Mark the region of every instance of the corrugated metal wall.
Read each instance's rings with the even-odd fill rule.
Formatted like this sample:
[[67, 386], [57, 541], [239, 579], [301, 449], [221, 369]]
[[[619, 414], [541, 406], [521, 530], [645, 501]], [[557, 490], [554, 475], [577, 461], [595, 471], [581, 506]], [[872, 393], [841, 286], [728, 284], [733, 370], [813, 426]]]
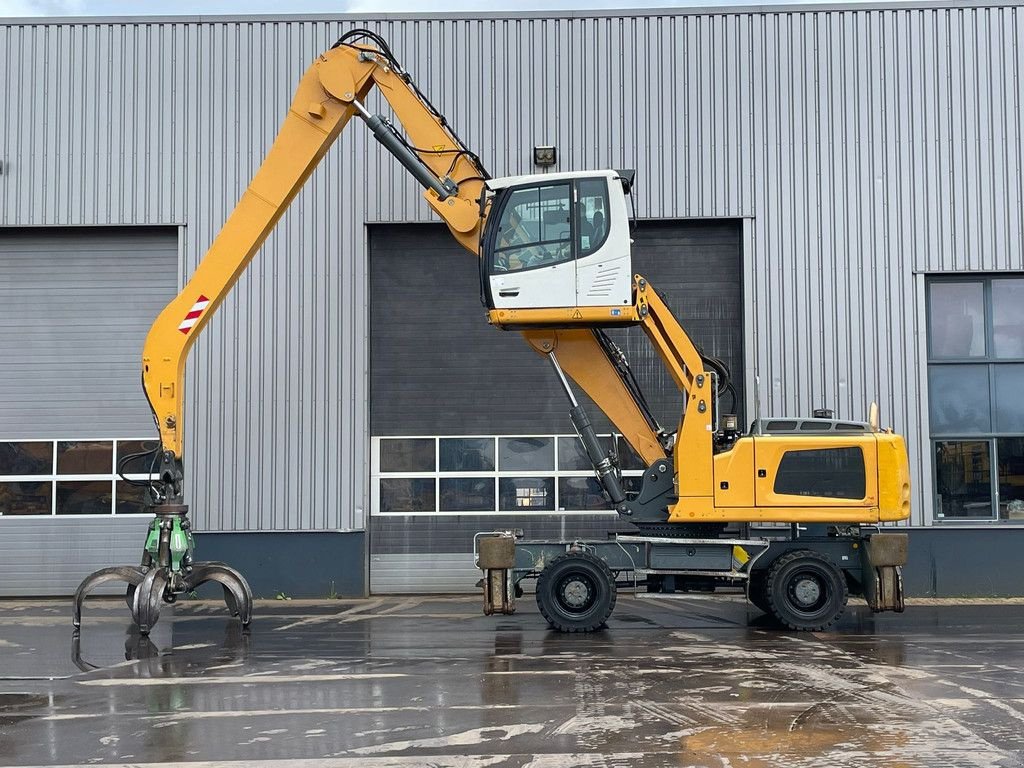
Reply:
[[[529, 147], [539, 142], [557, 143], [563, 168], [638, 167], [638, 214], [651, 217], [748, 217], [746, 277], [751, 299], [747, 371], [760, 374], [764, 411], [805, 413], [823, 404], [855, 417], [877, 398], [889, 423], [909, 435], [918, 491], [915, 522], [926, 522], [927, 474], [920, 271], [1023, 269], [1021, 152], [1024, 9], [1007, 6], [582, 17], [576, 14], [462, 20], [392, 17], [387, 20], [0, 24], [0, 150], [0, 226], [184, 223], [183, 276], [192, 269], [267, 149], [302, 70], [346, 28], [367, 25], [383, 34], [425, 90], [497, 175], [530, 172]], [[189, 437], [197, 524], [206, 530], [363, 528], [366, 502], [366, 222], [427, 220], [414, 183], [355, 125], [297, 201], [192, 355]]]

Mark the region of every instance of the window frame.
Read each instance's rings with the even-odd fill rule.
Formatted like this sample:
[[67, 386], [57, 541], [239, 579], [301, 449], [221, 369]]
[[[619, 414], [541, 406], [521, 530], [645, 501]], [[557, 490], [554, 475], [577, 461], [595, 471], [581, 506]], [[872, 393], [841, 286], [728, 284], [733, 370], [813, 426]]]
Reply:
[[[576, 192], [575, 179], [562, 179], [549, 182], [528, 183], [505, 188], [500, 209], [489, 215], [496, 215], [496, 225], [490, 251], [492, 258], [487, 266], [490, 275], [511, 275], [575, 262], [578, 254], [575, 241], [577, 231], [573, 209]], [[569, 231], [568, 235], [569, 257], [563, 260], [522, 267], [515, 270], [497, 270], [494, 258], [497, 254], [534, 247], [563, 243], [566, 240], [539, 240], [532, 243], [499, 249], [497, 244], [502, 220], [506, 210], [511, 203], [514, 195], [517, 191], [565, 186], [568, 191]]]
[[[48, 483], [51, 489], [50, 512], [43, 514], [6, 514], [0, 507], [0, 518], [24, 520], [39, 519], [83, 519], [116, 517], [123, 518], [136, 518], [151, 517], [151, 513], [117, 513], [118, 498], [117, 487], [123, 480], [117, 473], [118, 452], [119, 444], [137, 442], [159, 442], [155, 436], [133, 437], [104, 437], [72, 438], [68, 437], [48, 438], [4, 438], [0, 443], [32, 443], [49, 444], [51, 448], [51, 465], [49, 474], [23, 475], [0, 474], [0, 483], [33, 482]], [[58, 513], [58, 485], [63, 482], [109, 482], [111, 487], [111, 498], [110, 511], [102, 513]], [[58, 473], [58, 444], [70, 442], [94, 442], [111, 444], [111, 472], [97, 473]], [[133, 480], [146, 480], [156, 477], [147, 473], [127, 473], [126, 477]]]
[[[565, 478], [594, 478], [593, 469], [560, 469], [559, 442], [563, 440], [580, 441], [576, 434], [506, 434], [494, 435], [466, 434], [462, 435], [384, 435], [371, 437], [370, 487], [370, 517], [444, 517], [487, 516], [506, 517], [510, 516], [607, 515], [617, 517], [618, 513], [610, 507], [603, 509], [560, 509], [560, 479]], [[493, 478], [495, 495], [493, 509], [482, 511], [446, 511], [441, 509], [440, 481], [444, 478]], [[428, 438], [435, 440], [435, 463], [432, 471], [414, 472], [382, 472], [380, 468], [381, 443], [388, 440], [414, 440]], [[494, 441], [495, 470], [483, 471], [441, 471], [440, 466], [440, 441], [448, 439], [485, 439]], [[432, 479], [434, 483], [434, 509], [415, 511], [381, 511], [380, 480], [391, 479]], [[501, 480], [508, 478], [554, 479], [553, 509], [519, 509], [507, 510], [501, 508]], [[553, 459], [551, 469], [524, 470], [502, 469], [500, 458], [500, 441], [507, 438], [532, 439], [548, 439], [552, 441]], [[623, 469], [623, 477], [643, 477], [644, 469]], [[601, 434], [598, 439], [616, 438], [626, 445], [621, 435]]]
[[[925, 286], [926, 379], [929, 402], [929, 408], [927, 412], [929, 457], [932, 481], [931, 485], [932, 521], [937, 524], [980, 525], [994, 524], [1013, 525], [1021, 522], [1000, 517], [999, 468], [998, 440], [1002, 438], [1024, 437], [1024, 433], [1000, 431], [998, 427], [996, 393], [996, 367], [1002, 365], [1024, 364], [1024, 357], [997, 357], [995, 353], [994, 326], [994, 304], [992, 298], [993, 282], [1010, 279], [1017, 280], [1024, 278], [1024, 272], [1007, 272], [1003, 273], [962, 273], [926, 275]], [[989, 517], [940, 517], [937, 482], [938, 472], [937, 447], [940, 442], [984, 442], [988, 444], [991, 509]], [[934, 357], [932, 325], [934, 315], [932, 303], [932, 286], [940, 283], [981, 283], [982, 289], [985, 355], [973, 357]], [[989, 429], [977, 432], [953, 431], [937, 432], [932, 424], [931, 403], [932, 399], [931, 376], [932, 369], [942, 367], [952, 369], [964, 366], [978, 366], [986, 369], [988, 387]]]

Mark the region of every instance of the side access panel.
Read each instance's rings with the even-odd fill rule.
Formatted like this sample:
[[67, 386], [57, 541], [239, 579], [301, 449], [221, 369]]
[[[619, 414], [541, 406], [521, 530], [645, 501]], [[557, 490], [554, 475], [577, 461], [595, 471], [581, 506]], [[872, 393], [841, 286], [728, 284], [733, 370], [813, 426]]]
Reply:
[[840, 509], [878, 508], [877, 450], [874, 435], [824, 436], [812, 438], [767, 435], [754, 437], [755, 475], [755, 499], [757, 507], [804, 507]]

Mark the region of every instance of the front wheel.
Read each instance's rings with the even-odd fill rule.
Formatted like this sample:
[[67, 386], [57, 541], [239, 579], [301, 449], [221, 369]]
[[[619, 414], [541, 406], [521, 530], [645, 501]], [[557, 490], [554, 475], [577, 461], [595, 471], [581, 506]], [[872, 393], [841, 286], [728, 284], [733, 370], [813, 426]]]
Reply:
[[557, 556], [545, 567], [538, 578], [536, 590], [536, 597], [539, 609], [551, 627], [562, 632], [592, 632], [602, 628], [614, 609], [616, 598], [616, 586], [614, 577], [606, 563], [598, 557], [586, 551], [573, 551]]
[[772, 563], [768, 570], [765, 586], [765, 593], [771, 614], [786, 627], [799, 631], [820, 631], [829, 627], [843, 615], [848, 599], [848, 590], [843, 572], [826, 555], [810, 550], [795, 550], [783, 554]]

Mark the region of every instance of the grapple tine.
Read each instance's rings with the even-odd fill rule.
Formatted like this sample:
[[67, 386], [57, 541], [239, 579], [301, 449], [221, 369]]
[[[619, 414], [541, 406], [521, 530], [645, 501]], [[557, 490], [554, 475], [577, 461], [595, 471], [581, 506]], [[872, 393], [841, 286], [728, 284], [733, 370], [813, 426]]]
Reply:
[[102, 584], [121, 581], [129, 585], [128, 589], [141, 584], [146, 575], [146, 570], [139, 566], [116, 566], [98, 570], [88, 576], [79, 586], [73, 598], [73, 624], [75, 628], [80, 628], [82, 607], [84, 600], [88, 593]]
[[191, 590], [197, 588], [204, 583], [211, 581], [219, 583], [223, 586], [225, 594], [225, 602], [233, 615], [238, 615], [242, 626], [247, 626], [251, 623], [252, 611], [252, 595], [248, 584], [238, 571], [220, 562], [203, 562], [195, 564], [186, 581], [186, 588]]

